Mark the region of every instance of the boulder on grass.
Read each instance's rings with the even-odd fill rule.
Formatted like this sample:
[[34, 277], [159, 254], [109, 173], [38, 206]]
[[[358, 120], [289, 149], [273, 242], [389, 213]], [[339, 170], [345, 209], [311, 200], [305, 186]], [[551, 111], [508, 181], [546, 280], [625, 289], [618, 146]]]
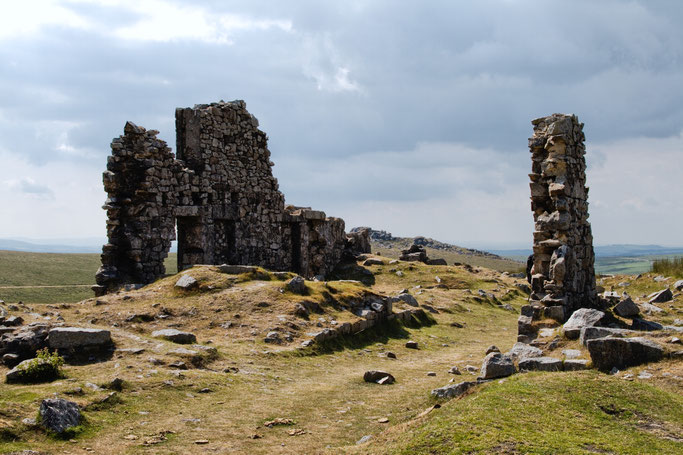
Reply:
[[395, 378], [390, 374], [386, 372], [382, 371], [375, 370], [371, 370], [365, 372], [363, 377], [365, 382], [378, 383], [376, 384], [386, 385], [391, 384], [395, 382]]
[[514, 364], [511, 358], [498, 352], [492, 352], [486, 356], [481, 367], [480, 376], [481, 379], [492, 379], [510, 376], [516, 372]]
[[40, 413], [42, 424], [45, 428], [54, 432], [60, 434], [71, 428], [80, 425], [81, 416], [79, 407], [76, 403], [62, 399], [56, 398], [54, 399], [47, 399], [42, 401], [40, 407]]
[[612, 310], [619, 316], [628, 318], [633, 317], [638, 315], [640, 311], [639, 307], [638, 307], [629, 296], [619, 302]]
[[570, 339], [575, 339], [579, 338], [581, 329], [585, 327], [596, 326], [605, 317], [605, 313], [596, 309], [582, 308], [574, 312], [564, 325], [563, 330], [565, 336]]
[[305, 283], [305, 279], [300, 276], [296, 276], [286, 283], [286, 289], [295, 294], [303, 295], [308, 292], [307, 287]]
[[667, 288], [666, 289], [659, 291], [652, 296], [653, 297], [647, 302], [651, 304], [658, 303], [662, 303], [667, 302], [673, 299], [673, 295], [671, 290]]
[[613, 368], [622, 369], [626, 367], [639, 365], [660, 360], [664, 355], [664, 349], [656, 343], [641, 337], [627, 338], [618, 338], [606, 337], [589, 340], [587, 342], [587, 346], [594, 366], [603, 371], [609, 371]]
[[588, 340], [607, 337], [609, 336], [614, 337], [623, 337], [635, 335], [634, 331], [626, 329], [622, 329], [602, 327], [585, 327], [581, 329], [580, 336], [580, 343], [585, 346]]
[[161, 329], [163, 330], [154, 331], [151, 336], [155, 338], [160, 338], [176, 343], [183, 344], [187, 344], [196, 343], [196, 336], [192, 333], [180, 331], [176, 329]]
[[189, 275], [183, 275], [176, 281], [175, 286], [176, 288], [184, 290], [189, 290], [193, 289], [199, 285], [196, 279]]

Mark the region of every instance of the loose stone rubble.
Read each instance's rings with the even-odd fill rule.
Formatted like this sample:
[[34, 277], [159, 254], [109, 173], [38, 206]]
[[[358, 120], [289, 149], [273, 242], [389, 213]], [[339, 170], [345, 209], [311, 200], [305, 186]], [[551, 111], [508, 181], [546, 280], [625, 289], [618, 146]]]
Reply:
[[258, 265], [272, 270], [291, 271], [310, 277], [328, 274], [341, 260], [345, 253], [369, 253], [368, 229], [345, 235], [343, 219], [326, 217], [324, 212], [301, 207], [285, 206], [284, 197], [273, 174], [266, 134], [258, 128], [258, 120], [247, 111], [243, 100], [176, 109], [177, 153], [175, 157], [165, 142], [157, 137], [158, 131], [145, 129], [127, 121], [123, 135], [114, 139], [103, 180], [108, 197], [106, 202], [108, 243], [103, 247], [102, 264], [96, 275], [95, 293], [99, 295], [113, 291], [127, 284], [147, 284], [163, 276], [165, 272], [163, 262], [177, 233], [178, 247], [178, 269], [182, 270], [196, 264], [227, 264]]

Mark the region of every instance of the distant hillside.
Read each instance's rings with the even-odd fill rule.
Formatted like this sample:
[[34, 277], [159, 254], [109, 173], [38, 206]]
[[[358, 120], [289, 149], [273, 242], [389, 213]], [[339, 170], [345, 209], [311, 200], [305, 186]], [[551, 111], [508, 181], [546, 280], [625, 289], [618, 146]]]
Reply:
[[[372, 252], [386, 257], [397, 258], [401, 255], [401, 250], [406, 249], [415, 244], [423, 246], [431, 259], [445, 259], [449, 264], [460, 263], [490, 268], [495, 270], [513, 272], [520, 272], [524, 267], [521, 262], [484, 251], [457, 246], [421, 236], [415, 237], [394, 237], [390, 232], [369, 228]], [[357, 231], [365, 227], [355, 227], [350, 232]]]
[[[660, 255], [683, 254], [683, 247], [666, 247], [658, 245], [644, 245], [622, 244], [617, 244], [613, 245], [594, 246], [595, 255], [599, 258], [604, 257], [625, 257], [648, 256]], [[491, 252], [504, 257], [518, 258], [521, 257], [526, 257], [532, 253], [531, 247], [527, 249], [493, 250]]]
[[27, 241], [10, 239], [0, 239], [0, 250], [29, 252], [52, 253], [100, 253], [102, 245], [87, 244], [79, 245], [72, 245], [53, 243], [35, 243]]

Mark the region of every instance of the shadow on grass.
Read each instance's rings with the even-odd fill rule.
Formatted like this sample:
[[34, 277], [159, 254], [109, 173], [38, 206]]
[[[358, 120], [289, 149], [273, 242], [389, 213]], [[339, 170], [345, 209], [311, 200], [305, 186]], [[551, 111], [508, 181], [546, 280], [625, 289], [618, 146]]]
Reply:
[[371, 286], [375, 284], [375, 275], [368, 269], [361, 266], [354, 262], [341, 262], [328, 277], [333, 280], [355, 280], [360, 282], [367, 286]]
[[392, 339], [406, 339], [410, 338], [410, 332], [405, 328], [418, 328], [437, 324], [432, 316], [426, 313], [419, 313], [412, 316], [409, 320], [402, 322], [395, 319], [378, 324], [372, 327], [351, 335], [343, 335], [317, 343], [310, 348], [298, 351], [301, 355], [310, 355], [327, 354], [342, 351], [347, 349], [352, 350], [362, 349], [377, 343], [386, 343]]

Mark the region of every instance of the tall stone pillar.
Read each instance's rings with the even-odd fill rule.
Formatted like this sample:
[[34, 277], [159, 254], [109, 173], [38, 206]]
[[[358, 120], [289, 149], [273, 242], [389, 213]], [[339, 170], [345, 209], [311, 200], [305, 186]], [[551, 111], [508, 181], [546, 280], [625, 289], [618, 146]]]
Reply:
[[[531, 272], [531, 284], [532, 290], [530, 305], [533, 309], [526, 308], [527, 316], [536, 318], [549, 317], [563, 323], [576, 309], [595, 306], [597, 301], [591, 226], [588, 220], [585, 153], [583, 126], [575, 115], [555, 114], [533, 120], [534, 134], [528, 141], [532, 158], [532, 171], [530, 175], [531, 203], [535, 225], [533, 236], [533, 266]], [[532, 335], [532, 329], [524, 328], [520, 317], [520, 334]]]

